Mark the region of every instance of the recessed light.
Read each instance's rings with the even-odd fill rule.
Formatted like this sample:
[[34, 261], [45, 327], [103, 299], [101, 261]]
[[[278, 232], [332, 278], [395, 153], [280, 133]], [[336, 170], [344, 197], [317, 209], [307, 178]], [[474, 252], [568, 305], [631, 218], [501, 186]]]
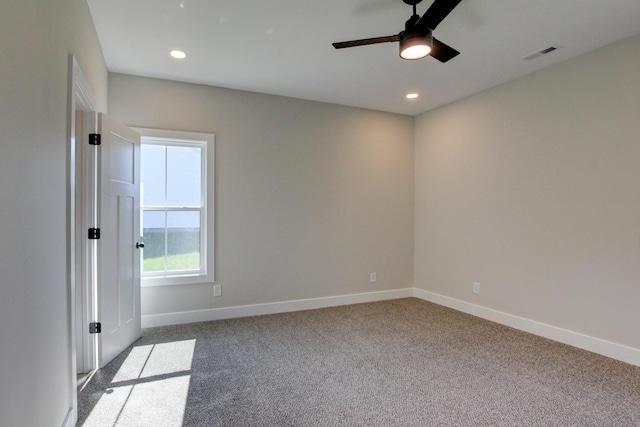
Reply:
[[419, 94], [417, 93], [410, 93], [406, 95], [406, 98], [409, 99], [415, 99], [419, 97]]
[[170, 55], [174, 58], [178, 59], [182, 59], [186, 58], [186, 54], [184, 51], [178, 50], [172, 50], [170, 53]]

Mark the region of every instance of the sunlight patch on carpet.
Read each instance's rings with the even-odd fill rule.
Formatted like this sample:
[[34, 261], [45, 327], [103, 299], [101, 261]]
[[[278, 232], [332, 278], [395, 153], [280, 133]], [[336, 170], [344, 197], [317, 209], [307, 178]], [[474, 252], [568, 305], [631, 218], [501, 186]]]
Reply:
[[187, 340], [134, 347], [111, 382], [111, 387], [106, 390], [84, 424], [84, 426], [151, 426], [178, 427], [182, 426], [191, 377], [190, 374], [196, 340]]

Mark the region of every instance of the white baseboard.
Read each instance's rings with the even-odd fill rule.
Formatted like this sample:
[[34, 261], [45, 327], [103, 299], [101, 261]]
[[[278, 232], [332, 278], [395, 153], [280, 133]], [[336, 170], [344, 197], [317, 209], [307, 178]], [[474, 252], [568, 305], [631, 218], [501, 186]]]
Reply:
[[640, 349], [637, 349], [535, 321], [416, 288], [405, 288], [396, 290], [364, 293], [269, 303], [191, 311], [142, 316], [142, 324], [143, 328], [254, 316], [322, 308], [410, 297], [415, 297], [536, 335], [609, 357], [627, 363], [640, 366]]
[[414, 293], [415, 297], [504, 325], [553, 340], [634, 365], [640, 366], [640, 350], [579, 333], [546, 324], [495, 310], [427, 291], [415, 288]]
[[363, 293], [279, 302], [202, 310], [142, 316], [142, 328], [218, 320], [297, 311], [330, 307], [411, 297], [415, 296], [413, 287], [395, 290]]

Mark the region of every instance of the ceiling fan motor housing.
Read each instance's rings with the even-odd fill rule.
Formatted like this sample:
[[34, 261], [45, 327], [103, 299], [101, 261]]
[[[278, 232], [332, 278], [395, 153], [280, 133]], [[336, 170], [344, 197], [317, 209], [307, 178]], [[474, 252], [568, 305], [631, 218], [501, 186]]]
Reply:
[[401, 58], [410, 60], [422, 58], [430, 53], [433, 47], [433, 41], [432, 32], [429, 28], [425, 29], [419, 30], [416, 25], [420, 18], [418, 14], [415, 14], [405, 22], [405, 30], [399, 34], [399, 54]]
[[412, 30], [408, 30], [402, 31], [399, 35], [399, 40], [402, 44], [402, 42], [411, 38], [418, 37], [425, 37], [431, 40], [433, 40], [432, 31], [430, 30], [426, 31], [418, 31], [414, 29]]

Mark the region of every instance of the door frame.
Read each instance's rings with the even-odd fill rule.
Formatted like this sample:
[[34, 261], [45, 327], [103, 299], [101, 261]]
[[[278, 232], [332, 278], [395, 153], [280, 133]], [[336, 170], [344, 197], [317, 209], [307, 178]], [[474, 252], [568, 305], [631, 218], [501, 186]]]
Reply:
[[91, 209], [87, 209], [90, 198], [95, 190], [91, 185], [91, 175], [94, 171], [95, 153], [88, 146], [88, 134], [95, 132], [95, 119], [96, 113], [88, 85], [77, 62], [74, 57], [74, 66], [72, 87], [74, 103], [72, 118], [74, 122], [71, 128], [74, 133], [72, 140], [75, 152], [75, 180], [74, 191], [75, 237], [74, 241], [75, 261], [74, 276], [76, 287], [72, 295], [76, 298], [72, 306], [76, 311], [72, 318], [75, 322], [74, 328], [76, 363], [76, 369], [74, 373], [86, 373], [96, 369], [95, 338], [89, 334], [89, 323], [94, 316], [94, 295], [92, 283], [92, 271], [88, 271], [88, 261], [92, 255], [88, 250], [89, 243], [85, 232], [93, 222]]
[[[83, 222], [82, 217], [83, 171], [82, 144], [86, 141], [87, 127], [86, 118], [95, 112], [93, 98], [88, 84], [74, 55], [70, 53], [68, 61], [68, 108], [67, 119], [68, 131], [67, 154], [67, 231], [67, 268], [69, 332], [70, 377], [72, 406], [63, 425], [74, 425], [77, 421], [78, 402], [77, 395], [77, 375], [79, 371], [88, 372], [92, 369], [90, 352], [91, 346], [87, 339], [88, 331], [88, 323], [84, 320], [86, 315], [85, 300], [86, 293], [83, 268]], [[87, 334], [83, 333], [86, 328]]]

